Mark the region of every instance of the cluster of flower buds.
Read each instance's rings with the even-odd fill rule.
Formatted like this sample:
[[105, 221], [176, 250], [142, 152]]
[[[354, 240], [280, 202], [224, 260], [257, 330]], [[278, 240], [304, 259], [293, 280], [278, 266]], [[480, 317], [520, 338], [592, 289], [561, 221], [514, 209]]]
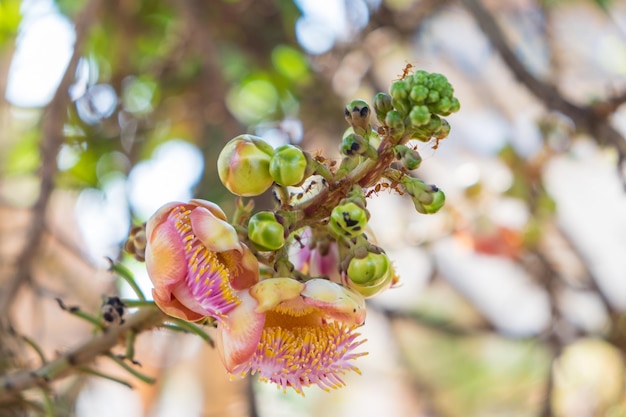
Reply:
[[450, 126], [446, 120], [442, 118], [460, 110], [460, 103], [454, 95], [454, 89], [444, 75], [419, 70], [414, 73], [393, 83], [390, 89], [390, 94], [378, 93], [375, 98], [374, 105], [377, 118], [382, 125], [387, 127], [389, 134], [400, 141], [412, 139], [423, 141], [429, 141], [432, 137], [439, 140], [446, 137], [450, 131]]
[[154, 284], [153, 296], [158, 306], [169, 315], [191, 321], [212, 318], [217, 324], [217, 346], [227, 370], [236, 376], [251, 371], [284, 389], [291, 388], [301, 393], [305, 386], [316, 385], [326, 390], [344, 385], [341, 375], [347, 371], [360, 372], [351, 362], [363, 354], [354, 351], [364, 342], [355, 331], [365, 320], [365, 300], [393, 287], [398, 281], [392, 262], [382, 248], [378, 246], [368, 226], [367, 198], [384, 187], [408, 195], [419, 213], [436, 213], [445, 203], [445, 195], [437, 186], [427, 184], [410, 173], [420, 167], [422, 160], [413, 141], [441, 140], [448, 135], [451, 126], [442, 118], [460, 109], [451, 86], [443, 75], [418, 71], [391, 84], [390, 94], [380, 93], [374, 97], [374, 112], [379, 126], [372, 126], [372, 110], [366, 101], [354, 99], [343, 111], [350, 126], [339, 145], [342, 158], [339, 164], [321, 156], [313, 156], [294, 144], [274, 148], [261, 138], [247, 134], [236, 137], [225, 145], [217, 160], [220, 181], [232, 193], [241, 197], [258, 196], [273, 187], [277, 202], [275, 209], [254, 212], [253, 199], [244, 204], [240, 200], [231, 223], [218, 205], [202, 200], [167, 204], [148, 221], [145, 231], [134, 230], [128, 246], [135, 255], [145, 256], [148, 272]]

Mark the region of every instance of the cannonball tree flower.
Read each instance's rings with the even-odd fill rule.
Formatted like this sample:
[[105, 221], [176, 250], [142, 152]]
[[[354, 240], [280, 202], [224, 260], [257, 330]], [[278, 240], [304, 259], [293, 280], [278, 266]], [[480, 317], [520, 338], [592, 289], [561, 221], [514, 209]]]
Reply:
[[258, 261], [249, 249], [239, 241], [236, 231], [227, 221], [226, 216], [219, 206], [209, 201], [194, 199], [188, 203], [172, 202], [161, 207], [148, 221], [146, 227], [147, 244], [145, 254], [147, 270], [154, 287], [152, 291], [154, 300], [158, 307], [169, 315], [190, 321], [196, 321], [208, 316], [220, 320], [240, 302], [235, 292], [251, 286], [259, 280], [259, 270]]
[[360, 340], [356, 328], [364, 323], [365, 315], [365, 301], [360, 295], [338, 284], [319, 278], [303, 282], [290, 278], [269, 278], [261, 281], [247, 290], [237, 292], [241, 303], [229, 312], [224, 321], [218, 324], [217, 346], [226, 369], [233, 375], [258, 374], [261, 380], [272, 382], [285, 391], [290, 388], [303, 395], [303, 387], [315, 385], [327, 391], [344, 386], [342, 375], [349, 371], [361, 372], [351, 361], [367, 353], [354, 351], [366, 340]]

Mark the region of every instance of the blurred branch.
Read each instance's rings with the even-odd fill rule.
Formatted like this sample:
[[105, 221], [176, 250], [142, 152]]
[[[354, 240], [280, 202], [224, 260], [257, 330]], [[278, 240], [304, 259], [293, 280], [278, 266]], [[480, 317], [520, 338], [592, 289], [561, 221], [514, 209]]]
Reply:
[[626, 99], [624, 94], [613, 97], [605, 101], [598, 102], [585, 106], [580, 106], [564, 98], [555, 86], [537, 78], [524, 66], [514, 53], [507, 41], [504, 33], [493, 16], [483, 5], [480, 0], [462, 0], [462, 2], [476, 21], [483, 32], [516, 78], [520, 82], [549, 109], [564, 114], [572, 120], [578, 130], [586, 132], [592, 136], [599, 144], [612, 146], [617, 152], [621, 179], [626, 187], [626, 174], [621, 171], [626, 163], [626, 140], [610, 123], [608, 118]]
[[51, 101], [44, 112], [41, 129], [42, 135], [40, 144], [41, 164], [39, 173], [40, 177], [40, 188], [39, 195], [32, 209], [32, 217], [24, 248], [15, 262], [15, 273], [3, 286], [3, 290], [0, 294], [0, 315], [5, 316], [21, 285], [30, 281], [31, 267], [33, 260], [36, 256], [45, 230], [45, 217], [48, 204], [54, 188], [54, 180], [57, 169], [57, 155], [64, 140], [63, 128], [65, 123], [67, 110], [70, 100], [68, 92], [69, 88], [73, 82], [77, 65], [81, 55], [86, 35], [95, 18], [100, 4], [100, 0], [91, 0], [86, 5], [77, 18], [75, 27], [76, 37], [73, 53], [60, 83]]
[[368, 307], [380, 312], [388, 319], [392, 321], [397, 320], [406, 320], [411, 321], [418, 325], [452, 336], [463, 337], [496, 332], [492, 325], [487, 323], [483, 326], [470, 328], [456, 325], [448, 321], [439, 319], [414, 311], [402, 311], [383, 307], [373, 302], [368, 304]]
[[0, 404], [15, 401], [24, 390], [36, 387], [45, 387], [51, 382], [66, 376], [76, 369], [84, 369], [83, 366], [90, 363], [99, 356], [107, 354], [114, 347], [124, 340], [128, 332], [134, 332], [139, 333], [153, 328], [161, 323], [164, 317], [160, 310], [156, 308], [143, 308], [127, 318], [126, 322], [122, 325], [109, 327], [101, 334], [94, 337], [85, 343], [61, 355], [56, 359], [47, 363], [35, 370], [26, 370], [10, 375], [0, 376]]

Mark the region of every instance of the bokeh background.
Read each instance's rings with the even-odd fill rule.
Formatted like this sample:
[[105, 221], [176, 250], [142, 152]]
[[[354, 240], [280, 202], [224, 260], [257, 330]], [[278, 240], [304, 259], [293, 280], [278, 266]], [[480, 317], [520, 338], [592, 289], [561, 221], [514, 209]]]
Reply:
[[[386, 190], [370, 195], [371, 227], [395, 264], [402, 284], [369, 303], [367, 322], [362, 330], [369, 355], [357, 360], [363, 375], [348, 375], [346, 387], [328, 394], [311, 388], [304, 397], [249, 379], [230, 382], [213, 349], [198, 337], [159, 330], [138, 335], [136, 356], [142, 371], [158, 380], [152, 385], [136, 380], [105, 358], [98, 358], [95, 370], [129, 379], [135, 389], [82, 372], [28, 392], [19, 400], [0, 402], [0, 415], [155, 417], [178, 416], [427, 416], [431, 417], [492, 416], [626, 416], [624, 355], [626, 351], [626, 170], [626, 114], [621, 105], [626, 99], [626, 2], [614, 0], [70, 0], [0, 0], [0, 371], [3, 376], [41, 366], [42, 358], [26, 341], [35, 343], [46, 360], [91, 339], [93, 327], [60, 309], [55, 297], [84, 311], [99, 311], [103, 295], [132, 296], [128, 287], [109, 271], [107, 257], [123, 261], [149, 293], [144, 267], [119, 251], [131, 226], [143, 222], [161, 204], [194, 196], [218, 202], [230, 213], [235, 201], [217, 180], [215, 164], [221, 146], [239, 133], [254, 133], [274, 144], [294, 143], [334, 160], [344, 129], [343, 106], [355, 97], [370, 101], [377, 91], [386, 91], [407, 65], [445, 74], [454, 86], [462, 111], [449, 117], [452, 133], [435, 149], [434, 142], [418, 146], [424, 160], [417, 175], [445, 190], [448, 204], [437, 215], [418, 215], [409, 200]], [[269, 207], [272, 197], [262, 196], [256, 207]]]

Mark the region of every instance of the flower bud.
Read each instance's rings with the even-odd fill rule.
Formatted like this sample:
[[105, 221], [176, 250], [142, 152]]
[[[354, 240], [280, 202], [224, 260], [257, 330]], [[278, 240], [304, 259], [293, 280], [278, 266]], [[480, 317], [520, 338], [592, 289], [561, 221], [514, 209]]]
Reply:
[[364, 153], [367, 148], [368, 144], [362, 136], [357, 134], [351, 133], [345, 137], [342, 141], [341, 150], [340, 148], [342, 154], [348, 156], [360, 155]]
[[[398, 280], [393, 266], [389, 261], [385, 254], [370, 254], [362, 259], [353, 258], [350, 263], [347, 273], [343, 275], [343, 281], [346, 286], [357, 292], [366, 298], [370, 298], [379, 294], [394, 285]], [[354, 278], [358, 278], [362, 275], [367, 276], [370, 271], [374, 271], [376, 275], [381, 274], [378, 279], [373, 279], [363, 284], [356, 282]], [[376, 255], [376, 258], [370, 258], [370, 255]]]
[[269, 171], [270, 161], [274, 152], [272, 147], [260, 138], [249, 134], [245, 134], [236, 137], [227, 143], [219, 154], [217, 163], [220, 180], [229, 191], [240, 196], [254, 196], [262, 194], [271, 186], [274, 180]]
[[296, 146], [292, 145], [282, 145], [276, 149], [270, 161], [269, 169], [269, 173], [276, 183], [285, 186], [294, 186], [300, 184], [304, 179], [307, 166], [307, 160], [302, 150]]
[[370, 118], [370, 108], [366, 101], [360, 100], [353, 100], [345, 107], [345, 117], [348, 122], [353, 128], [356, 134], [367, 135], [371, 129], [369, 122]]
[[339, 236], [351, 237], [355, 237], [363, 233], [369, 217], [367, 210], [351, 201], [337, 206], [331, 212], [329, 224], [332, 231]]
[[404, 80], [400, 80], [393, 83], [390, 88], [390, 93], [391, 97], [395, 100], [401, 100], [399, 99], [406, 100], [409, 96], [411, 88], [410, 84]]
[[133, 226], [130, 231], [127, 241], [125, 242], [124, 249], [130, 254], [137, 260], [141, 262], [145, 262], [145, 252], [147, 244], [147, 240], [145, 228], [145, 224], [139, 226]]
[[397, 140], [401, 139], [405, 131], [405, 127], [403, 119], [399, 112], [395, 110], [392, 110], [387, 113], [385, 120], [385, 124], [388, 126], [390, 135]]
[[248, 237], [260, 250], [269, 251], [278, 250], [283, 246], [285, 241], [284, 234], [284, 227], [276, 219], [274, 213], [267, 211], [261, 211], [252, 216], [248, 223]]
[[411, 110], [412, 106], [408, 99], [394, 98], [392, 98], [392, 103], [395, 109], [404, 117], [408, 115]]
[[382, 253], [377, 254], [377, 253], [368, 252], [366, 256], [362, 258], [355, 257], [351, 260], [347, 269], [348, 278], [354, 283], [361, 285], [376, 285], [385, 279], [390, 269], [390, 262], [386, 254]]
[[341, 153], [346, 156], [351, 157], [357, 155], [361, 155], [366, 156], [375, 160], [378, 158], [378, 153], [376, 149], [371, 145], [369, 141], [362, 136], [354, 133], [352, 133], [344, 137], [342, 141], [341, 149]]
[[414, 106], [410, 111], [409, 116], [411, 123], [414, 127], [425, 125], [430, 121], [431, 117], [430, 111], [429, 111], [427, 106], [422, 105], [418, 106]]
[[400, 159], [404, 167], [408, 170], [415, 170], [420, 166], [422, 159], [419, 153], [415, 149], [408, 147], [404, 145], [397, 145], [394, 149], [397, 159]]
[[374, 107], [377, 117], [377, 118], [380, 123], [384, 123], [386, 114], [393, 109], [392, 101], [391, 96], [385, 93], [379, 92], [374, 98]]
[[426, 184], [422, 180], [405, 175], [400, 180], [402, 185], [411, 198], [417, 211], [423, 214], [431, 214], [436, 212], [445, 204], [445, 194], [437, 186]]
[[423, 85], [416, 85], [411, 88], [411, 90], [409, 96], [412, 102], [416, 104], [422, 104], [427, 97], [429, 92], [428, 88]]

